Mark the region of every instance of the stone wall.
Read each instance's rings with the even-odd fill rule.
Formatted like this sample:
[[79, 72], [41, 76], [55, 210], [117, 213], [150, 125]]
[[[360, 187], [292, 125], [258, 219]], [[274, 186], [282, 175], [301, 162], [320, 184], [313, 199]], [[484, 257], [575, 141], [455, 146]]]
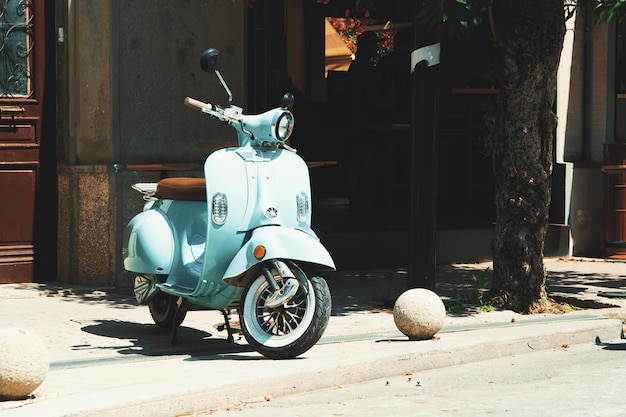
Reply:
[[115, 267], [117, 251], [114, 245], [116, 230], [116, 204], [115, 185], [109, 167], [105, 165], [82, 165], [60, 167], [58, 173], [59, 188], [58, 255], [58, 276], [61, 281], [79, 284], [102, 285], [109, 286], [115, 284]]
[[143, 207], [141, 197], [129, 188], [132, 183], [155, 181], [169, 173], [127, 170], [127, 164], [190, 162], [201, 164], [218, 142], [234, 139], [234, 133], [201, 113], [184, 106], [183, 101], [187, 95], [209, 102], [226, 103], [226, 95], [217, 78], [201, 71], [199, 62], [202, 52], [209, 47], [220, 48], [224, 57], [223, 73], [238, 103], [244, 104], [244, 3], [221, 0], [123, 0], [100, 0], [63, 3], [57, 7], [59, 25], [64, 27], [66, 37], [58, 52], [58, 101], [64, 107], [58, 115], [59, 208], [58, 279], [70, 283], [128, 286], [133, 279], [123, 272], [121, 261], [121, 243], [126, 222]]

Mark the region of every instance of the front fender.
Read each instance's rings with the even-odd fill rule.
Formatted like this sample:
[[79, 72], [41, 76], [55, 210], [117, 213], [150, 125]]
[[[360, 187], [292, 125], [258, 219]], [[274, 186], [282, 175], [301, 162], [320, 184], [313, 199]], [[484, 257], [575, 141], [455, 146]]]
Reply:
[[[251, 237], [238, 252], [231, 262], [224, 275], [223, 280], [234, 285], [235, 278], [239, 277], [255, 265], [270, 259], [286, 259], [313, 264], [326, 269], [335, 270], [335, 265], [329, 253], [317, 238], [301, 230], [292, 228], [286, 228], [278, 226], [266, 226], [254, 230]], [[264, 246], [266, 250], [265, 256], [261, 259], [257, 259], [253, 254], [254, 248], [260, 245]]]

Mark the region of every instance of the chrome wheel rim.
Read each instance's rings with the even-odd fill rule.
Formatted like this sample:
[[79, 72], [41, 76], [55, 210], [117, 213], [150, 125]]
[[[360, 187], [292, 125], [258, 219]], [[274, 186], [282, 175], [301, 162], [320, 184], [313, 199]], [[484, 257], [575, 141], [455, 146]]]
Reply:
[[[283, 306], [273, 309], [266, 307], [265, 302], [273, 293], [269, 285], [263, 277], [259, 277], [252, 283], [244, 300], [244, 318], [249, 333], [256, 341], [268, 347], [283, 347], [296, 341], [306, 332], [314, 317], [315, 303], [315, 295], [311, 283], [307, 280], [308, 290], [306, 294], [301, 287], [298, 292], [290, 301]], [[278, 280], [279, 285], [284, 285], [283, 280]]]

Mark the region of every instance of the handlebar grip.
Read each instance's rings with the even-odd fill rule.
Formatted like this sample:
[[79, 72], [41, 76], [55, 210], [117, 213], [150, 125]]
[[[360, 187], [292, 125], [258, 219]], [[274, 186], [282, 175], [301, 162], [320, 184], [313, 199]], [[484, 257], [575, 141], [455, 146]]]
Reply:
[[202, 102], [198, 100], [188, 97], [186, 97], [184, 101], [185, 105], [186, 105], [190, 107], [195, 108], [201, 111], [208, 110], [212, 110], [213, 108], [211, 104]]

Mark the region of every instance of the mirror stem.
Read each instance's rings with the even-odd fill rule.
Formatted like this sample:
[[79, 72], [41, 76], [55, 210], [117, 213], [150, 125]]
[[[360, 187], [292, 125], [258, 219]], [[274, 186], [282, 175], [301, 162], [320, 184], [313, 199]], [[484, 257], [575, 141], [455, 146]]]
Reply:
[[220, 70], [215, 70], [215, 72], [217, 76], [222, 84], [228, 95], [228, 102], [229, 106], [232, 105], [233, 97], [231, 92], [225, 81], [221, 75], [222, 74], [218, 71]]

